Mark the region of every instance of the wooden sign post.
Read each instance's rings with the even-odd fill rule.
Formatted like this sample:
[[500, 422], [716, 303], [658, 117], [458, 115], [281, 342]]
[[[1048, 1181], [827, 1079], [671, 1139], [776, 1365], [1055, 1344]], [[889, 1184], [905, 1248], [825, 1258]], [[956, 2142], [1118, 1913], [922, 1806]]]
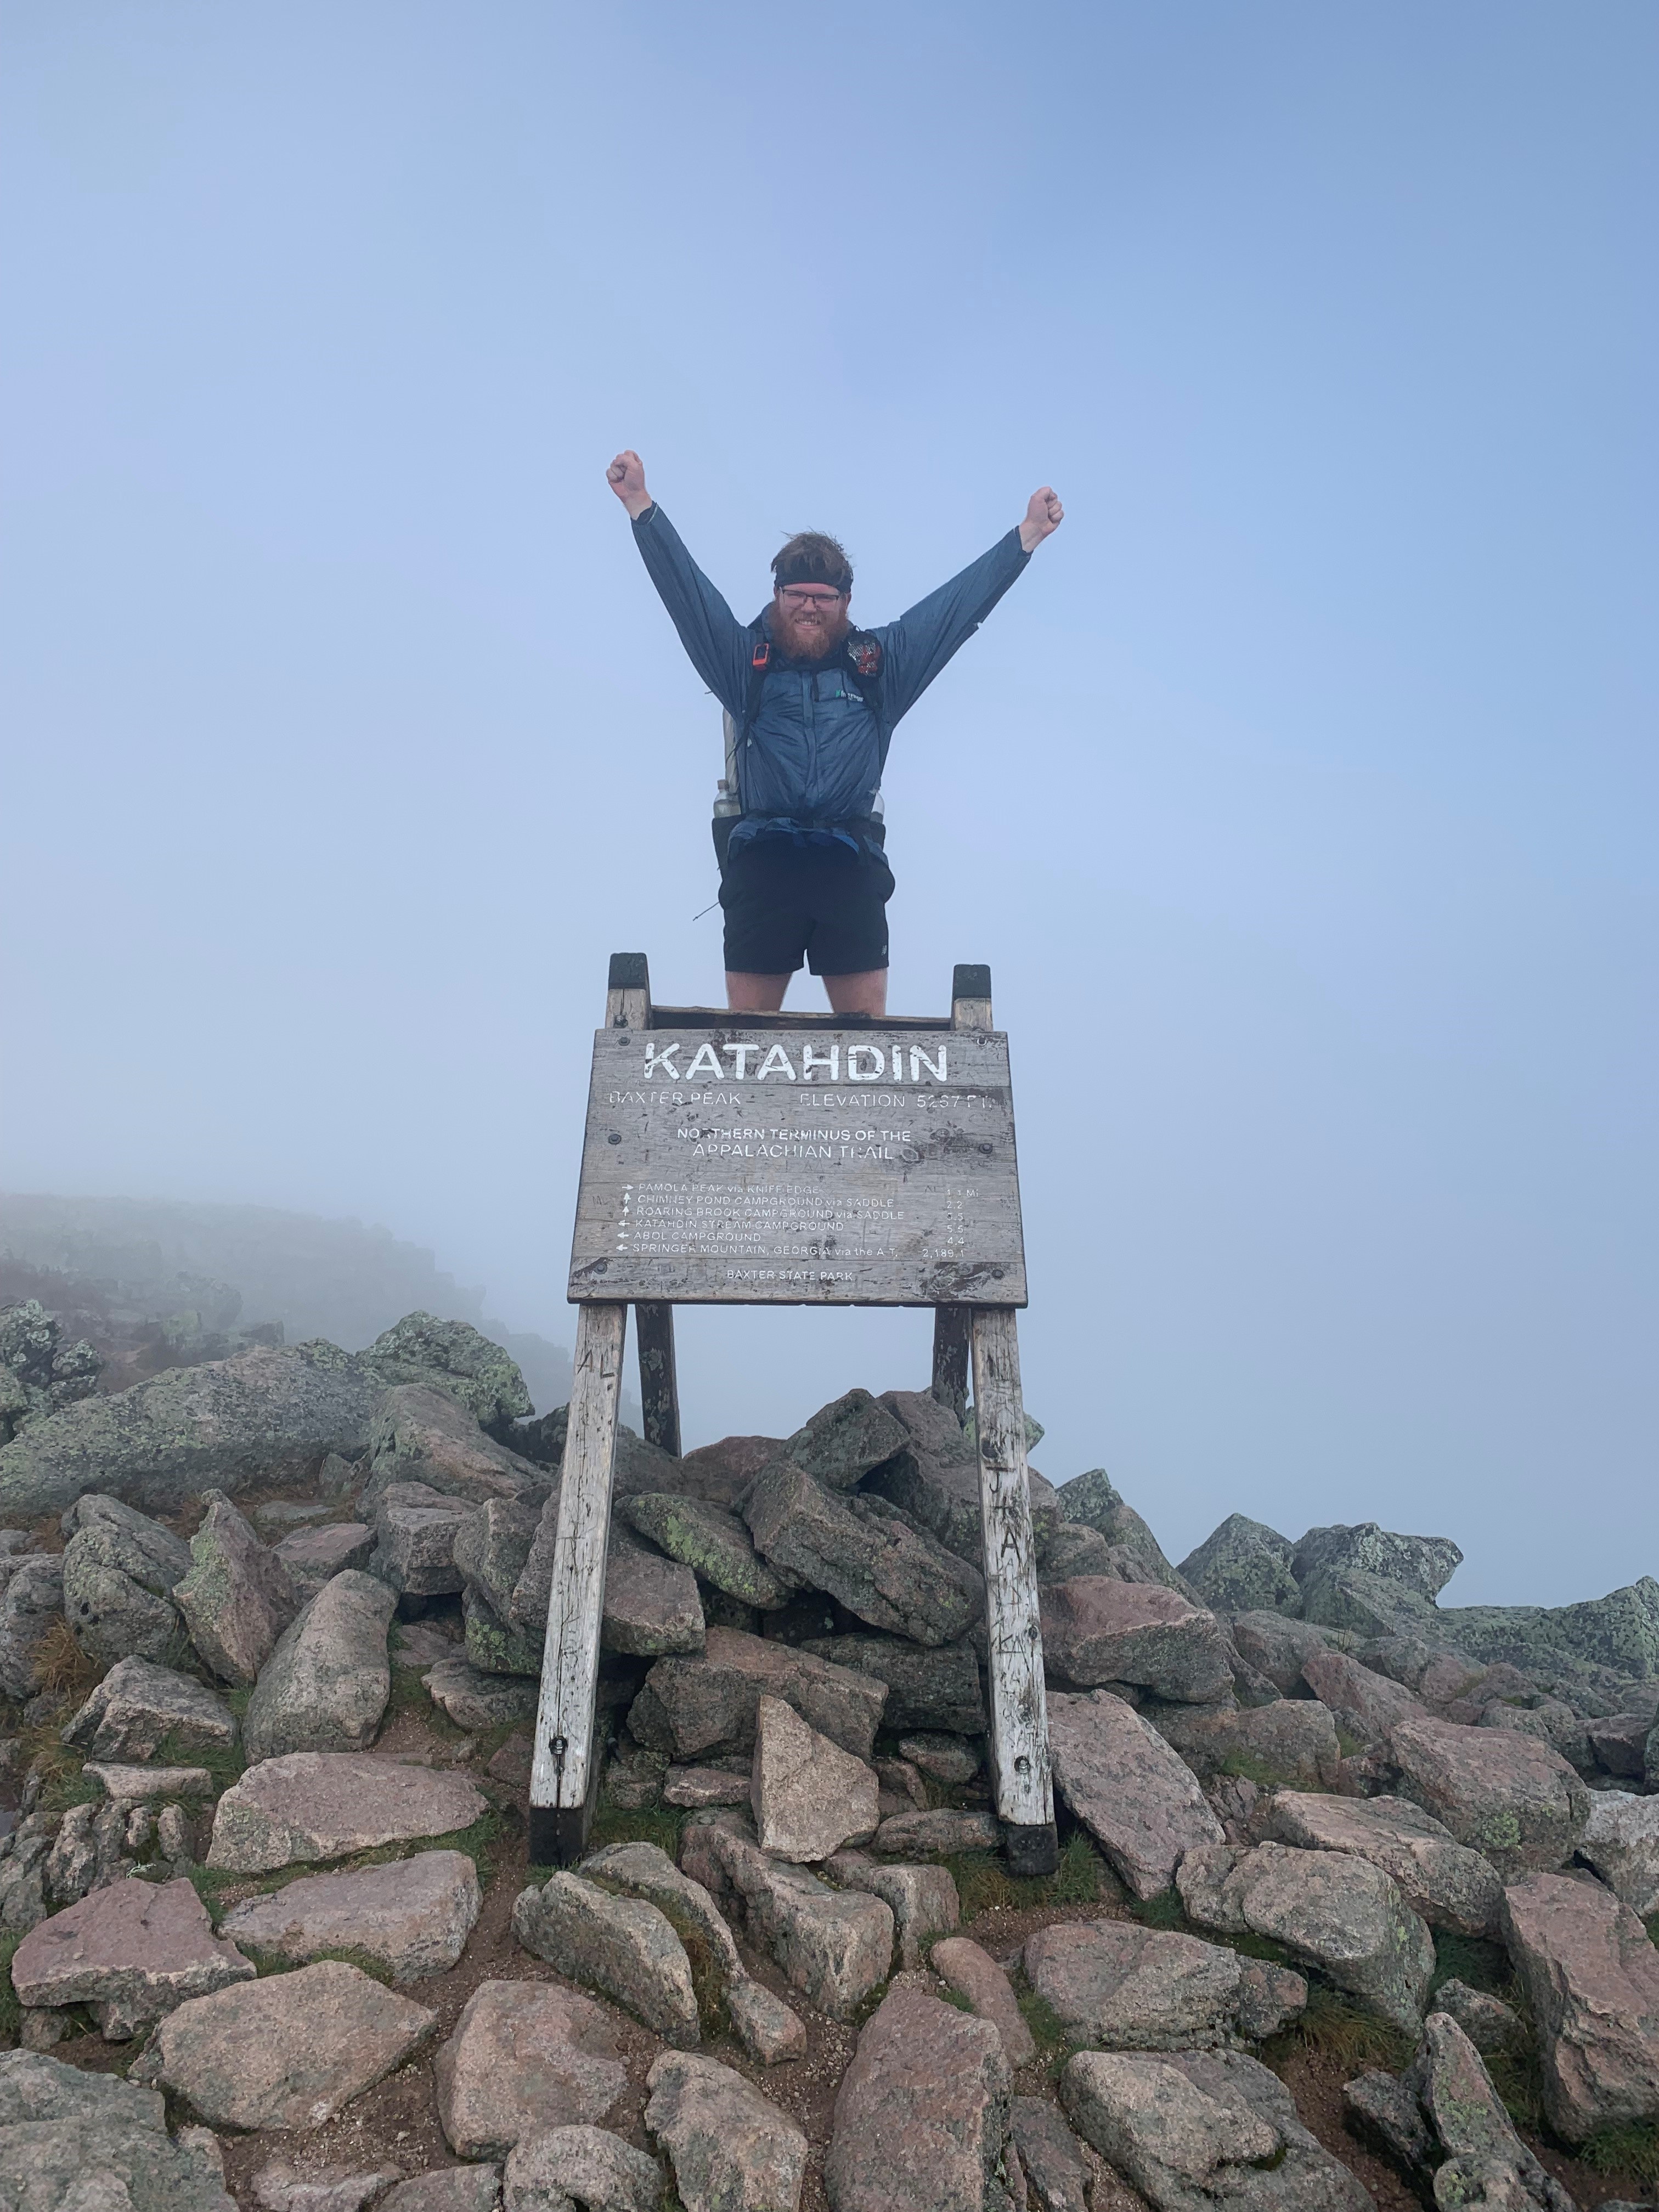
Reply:
[[1027, 1874], [1052, 1871], [1057, 1859], [1015, 1314], [1027, 1301], [1007, 1042], [993, 1027], [988, 969], [957, 966], [950, 1018], [858, 1018], [653, 1006], [644, 955], [612, 956], [605, 1028], [596, 1036], [568, 1291], [580, 1315], [532, 1778], [530, 1854], [533, 1863], [568, 1863], [586, 1846], [601, 1765], [594, 1711], [616, 1433], [628, 1306], [635, 1308], [645, 1434], [676, 1455], [681, 1447], [672, 1316], [675, 1304], [928, 1305], [935, 1310], [933, 1392], [963, 1415], [971, 1370], [979, 1442], [993, 1773], [1011, 1868]]

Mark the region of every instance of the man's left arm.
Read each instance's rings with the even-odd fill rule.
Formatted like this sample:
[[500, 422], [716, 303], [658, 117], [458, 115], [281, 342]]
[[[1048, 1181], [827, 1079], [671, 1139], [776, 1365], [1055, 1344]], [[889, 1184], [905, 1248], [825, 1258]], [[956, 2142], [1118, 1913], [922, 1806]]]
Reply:
[[884, 696], [889, 726], [909, 708], [1025, 568], [1036, 545], [1059, 526], [1064, 514], [1060, 500], [1049, 487], [1033, 494], [1022, 522], [962, 572], [877, 633], [884, 647]]

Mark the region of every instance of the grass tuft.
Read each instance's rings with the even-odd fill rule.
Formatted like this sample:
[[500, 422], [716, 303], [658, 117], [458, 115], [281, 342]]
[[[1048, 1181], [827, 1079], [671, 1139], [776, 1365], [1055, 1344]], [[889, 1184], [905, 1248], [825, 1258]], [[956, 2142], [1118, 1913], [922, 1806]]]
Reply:
[[23, 1933], [0, 1934], [0, 2040], [9, 2045], [16, 2043], [21, 2026], [21, 2006], [12, 1981], [11, 1961], [23, 1938]]
[[1581, 2154], [1586, 2163], [1596, 2172], [1632, 2176], [1645, 2187], [1659, 2185], [1659, 2124], [1648, 2122], [1632, 2124], [1603, 2130], [1589, 2138], [1582, 2148]]
[[1262, 2048], [1262, 2057], [1271, 2064], [1274, 2055], [1298, 2050], [1334, 2061], [1345, 2080], [1372, 2067], [1394, 2074], [1403, 2072], [1413, 2056], [1413, 2040], [1396, 2027], [1370, 2014], [1325, 1984], [1310, 1980], [1306, 2011]]
[[1056, 1905], [1097, 1903], [1113, 1893], [1113, 1884], [1102, 1859], [1087, 1837], [1077, 1832], [1063, 1846], [1055, 1874], [1042, 1877], [1011, 1876], [1000, 1853], [987, 1851], [963, 1852], [946, 1856], [942, 1862], [957, 1884], [964, 1923], [993, 1910], [1023, 1911]]
[[678, 1865], [681, 1835], [686, 1814], [683, 1809], [672, 1808], [621, 1808], [601, 1802], [596, 1809], [588, 1844], [592, 1851], [612, 1844], [639, 1841], [656, 1844]]
[[1075, 2051], [1085, 2046], [1074, 2039], [1048, 2002], [1028, 1988], [1018, 1993], [1016, 2002], [1036, 2045], [1036, 2063], [1045, 2067], [1051, 2075], [1057, 2075]]
[[1178, 1892], [1172, 1887], [1148, 1899], [1133, 1900], [1129, 1908], [1133, 1917], [1141, 1924], [1150, 1929], [1167, 1931], [1188, 1932], [1188, 1926], [1182, 1901]]
[[1434, 1935], [1435, 1966], [1431, 1984], [1431, 1996], [1448, 1980], [1457, 1979], [1482, 1992], [1510, 1999], [1513, 1974], [1504, 1947], [1486, 1939], [1468, 1937], [1442, 1930]]
[[1659, 1911], [1648, 1917], [1644, 1924], [1650, 1939], [1656, 1946], [1659, 1946]]
[[169, 1733], [158, 1745], [148, 1763], [161, 1766], [196, 1766], [205, 1770], [214, 1780], [216, 1796], [233, 1785], [246, 1771], [246, 1757], [240, 1741], [229, 1748], [181, 1743], [176, 1733]]
[[34, 1650], [34, 1676], [39, 1691], [65, 1696], [73, 1694], [77, 1705], [82, 1702], [105, 1671], [82, 1650], [66, 1619], [61, 1614], [53, 1619]]

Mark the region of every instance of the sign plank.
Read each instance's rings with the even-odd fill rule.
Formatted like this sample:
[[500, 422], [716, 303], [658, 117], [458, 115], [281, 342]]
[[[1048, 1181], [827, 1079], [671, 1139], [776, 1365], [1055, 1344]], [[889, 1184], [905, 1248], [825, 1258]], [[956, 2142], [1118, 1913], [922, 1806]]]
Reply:
[[597, 1033], [568, 1291], [573, 1302], [1025, 1305], [1026, 1284], [1006, 1036], [993, 1030], [754, 1030], [609, 1029]]

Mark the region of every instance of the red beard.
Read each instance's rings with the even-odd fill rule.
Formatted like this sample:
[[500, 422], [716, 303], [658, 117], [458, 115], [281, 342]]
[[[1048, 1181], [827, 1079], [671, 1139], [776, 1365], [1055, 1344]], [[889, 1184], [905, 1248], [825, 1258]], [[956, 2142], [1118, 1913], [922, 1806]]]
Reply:
[[771, 613], [773, 635], [781, 652], [790, 659], [808, 660], [821, 659], [835, 651], [846, 640], [851, 625], [845, 601], [836, 600], [833, 613], [823, 614], [816, 609], [795, 612], [775, 599]]

